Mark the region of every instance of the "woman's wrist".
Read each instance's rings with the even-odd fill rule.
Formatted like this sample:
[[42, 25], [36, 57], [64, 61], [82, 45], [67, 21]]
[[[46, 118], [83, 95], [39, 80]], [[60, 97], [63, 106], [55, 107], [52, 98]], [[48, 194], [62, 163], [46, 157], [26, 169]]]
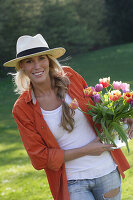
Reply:
[[65, 162], [68, 161], [76, 159], [81, 157], [87, 155], [87, 151], [85, 146], [82, 147], [69, 150], [65, 150], [64, 153], [64, 160]]

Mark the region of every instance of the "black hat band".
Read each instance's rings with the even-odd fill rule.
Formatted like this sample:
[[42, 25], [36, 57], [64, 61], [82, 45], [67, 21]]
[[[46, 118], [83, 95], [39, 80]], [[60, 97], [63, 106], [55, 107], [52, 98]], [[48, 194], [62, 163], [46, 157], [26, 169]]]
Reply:
[[37, 53], [48, 50], [51, 50], [47, 47], [38, 47], [36, 48], [32, 48], [21, 52], [17, 54], [17, 58], [25, 56], [32, 54]]

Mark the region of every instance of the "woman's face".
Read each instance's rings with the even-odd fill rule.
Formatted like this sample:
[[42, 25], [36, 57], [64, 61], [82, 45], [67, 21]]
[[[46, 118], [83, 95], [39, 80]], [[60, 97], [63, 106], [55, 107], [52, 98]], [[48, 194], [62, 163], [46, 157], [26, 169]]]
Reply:
[[47, 56], [45, 55], [40, 55], [42, 56], [37, 56], [28, 58], [23, 60], [20, 62], [20, 66], [21, 68], [24, 72], [29, 78], [33, 84], [35, 84], [45, 82], [48, 80], [49, 76], [49, 60]]

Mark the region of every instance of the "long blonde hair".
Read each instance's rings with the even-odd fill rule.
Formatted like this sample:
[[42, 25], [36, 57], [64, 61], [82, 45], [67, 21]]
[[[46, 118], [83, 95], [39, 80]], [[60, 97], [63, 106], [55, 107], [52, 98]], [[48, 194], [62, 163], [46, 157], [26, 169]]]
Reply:
[[[65, 96], [67, 92], [69, 83], [70, 82], [68, 78], [64, 72], [60, 64], [57, 59], [56, 59], [50, 55], [47, 55], [49, 59], [50, 66], [49, 71], [49, 73], [51, 81], [52, 88], [55, 92], [57, 96], [62, 102], [62, 111], [61, 126], [63, 126], [63, 128], [69, 132], [70, 132], [73, 130], [74, 126], [74, 119], [73, 117], [75, 112], [73, 111], [65, 101]], [[13, 75], [13, 80], [14, 84], [16, 87], [14, 91], [19, 94], [21, 94], [24, 92], [29, 90], [31, 85], [30, 83], [30, 79], [27, 77], [21, 68], [17, 67], [17, 71], [15, 74], [11, 74]]]

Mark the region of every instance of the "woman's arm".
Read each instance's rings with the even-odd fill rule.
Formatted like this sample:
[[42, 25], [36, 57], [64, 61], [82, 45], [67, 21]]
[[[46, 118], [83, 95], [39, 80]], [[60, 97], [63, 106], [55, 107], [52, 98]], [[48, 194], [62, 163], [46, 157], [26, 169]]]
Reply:
[[98, 140], [101, 140], [97, 137], [96, 139], [84, 146], [80, 148], [77, 148], [69, 150], [65, 150], [64, 153], [64, 162], [76, 159], [77, 158], [88, 155], [94, 156], [98, 156], [105, 151], [111, 151], [114, 149], [110, 148], [114, 146], [111, 144], [103, 144]]
[[43, 139], [40, 134], [36, 131], [34, 122], [31, 117], [32, 115], [33, 114], [29, 112], [28, 107], [23, 107], [21, 103], [21, 106], [17, 105], [14, 106], [13, 111], [13, 115], [17, 124], [22, 141], [27, 152], [29, 156], [31, 161], [34, 168], [38, 170], [45, 169], [50, 169], [56, 171], [58, 171], [62, 165], [64, 160], [64, 150], [56, 148], [50, 148], [48, 147]]

